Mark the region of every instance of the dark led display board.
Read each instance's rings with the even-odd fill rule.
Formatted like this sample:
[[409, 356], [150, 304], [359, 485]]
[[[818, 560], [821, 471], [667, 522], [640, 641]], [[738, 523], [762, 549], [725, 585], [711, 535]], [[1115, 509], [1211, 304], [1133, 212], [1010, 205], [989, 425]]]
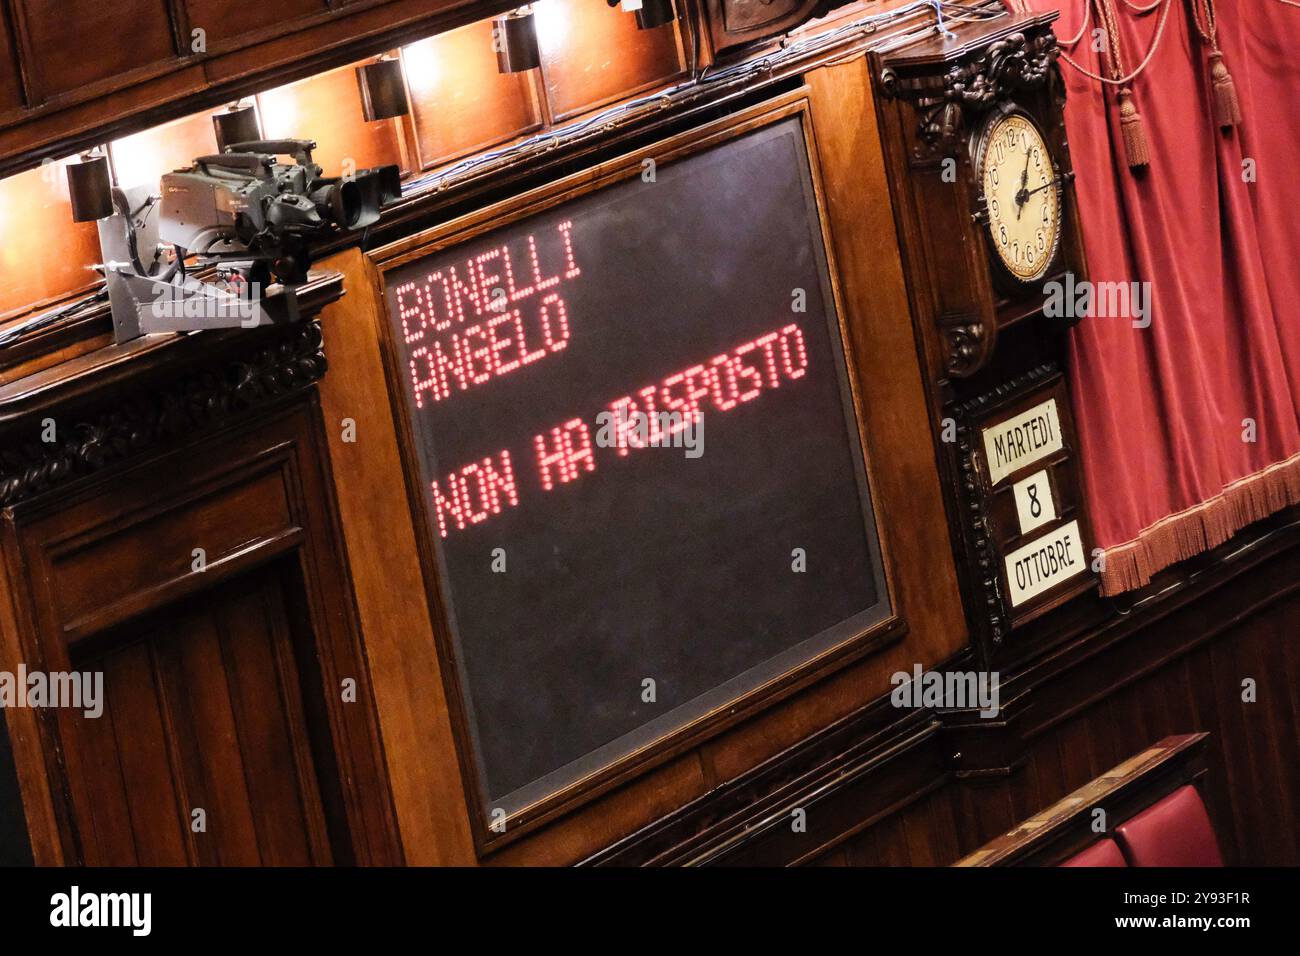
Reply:
[[890, 616], [882, 566], [803, 126], [796, 115], [665, 163], [630, 166], [626, 177], [415, 258], [408, 256], [384, 272], [394, 372], [413, 442], [422, 512], [438, 565], [437, 577], [485, 811], [515, 812], [726, 706]]

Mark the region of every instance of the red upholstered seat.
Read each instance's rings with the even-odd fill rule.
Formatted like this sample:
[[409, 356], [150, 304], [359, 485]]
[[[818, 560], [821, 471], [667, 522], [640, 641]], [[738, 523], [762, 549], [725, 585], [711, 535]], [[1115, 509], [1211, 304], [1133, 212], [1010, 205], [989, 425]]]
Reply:
[[1117, 843], [1112, 839], [1108, 837], [1093, 844], [1060, 864], [1064, 867], [1124, 867], [1128, 865]]
[[1136, 867], [1190, 867], [1194, 866], [1223, 867], [1223, 862], [1206, 809], [1194, 785], [1185, 785], [1115, 829], [1122, 850], [1130, 865]]

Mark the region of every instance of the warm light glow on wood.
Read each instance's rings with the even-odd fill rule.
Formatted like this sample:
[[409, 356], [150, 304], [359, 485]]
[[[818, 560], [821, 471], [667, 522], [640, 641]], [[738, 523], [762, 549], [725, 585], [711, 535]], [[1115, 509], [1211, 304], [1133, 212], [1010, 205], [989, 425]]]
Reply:
[[64, 160], [47, 164], [0, 181], [0, 315], [13, 314], [35, 304], [90, 287], [98, 281], [98, 276], [90, 268], [100, 257], [96, 223], [73, 223], [71, 214]]
[[146, 184], [156, 186], [163, 173], [190, 166], [196, 157], [217, 152], [211, 112], [206, 111], [116, 140], [109, 145], [117, 184], [124, 188]]
[[634, 14], [590, 0], [542, 0], [534, 5], [549, 100], [554, 117], [560, 119], [595, 108], [636, 91], [668, 82], [684, 70], [680, 31], [680, 21], [650, 30], [638, 30]]
[[258, 94], [257, 101], [266, 139], [296, 138], [316, 140], [315, 161], [322, 166], [327, 177], [343, 173], [388, 164], [403, 165], [398, 119], [369, 123], [364, 120], [354, 64]]
[[541, 121], [535, 70], [505, 75], [498, 70], [491, 20], [484, 20], [410, 44], [402, 50], [422, 167], [431, 168], [456, 157], [487, 148], [538, 127]]

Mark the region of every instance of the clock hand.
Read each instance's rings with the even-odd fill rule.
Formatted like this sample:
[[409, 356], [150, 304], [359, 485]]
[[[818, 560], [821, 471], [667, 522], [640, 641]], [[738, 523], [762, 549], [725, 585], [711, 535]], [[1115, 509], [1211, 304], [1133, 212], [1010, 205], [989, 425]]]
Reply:
[[1027, 151], [1025, 168], [1022, 173], [1020, 187], [1015, 196], [1016, 210], [1016, 217], [1018, 222], [1020, 217], [1022, 208], [1030, 193], [1027, 192], [1028, 176], [1028, 168], [1032, 155], [1032, 151]]
[[[1032, 190], [1027, 191], [1023, 191], [1024, 198], [1027, 202], [1028, 197], [1044, 189], [1058, 184], [1060, 180], [1055, 178], [1047, 182], [1046, 182]], [[1019, 193], [1016, 199], [1019, 201], [1020, 195]]]

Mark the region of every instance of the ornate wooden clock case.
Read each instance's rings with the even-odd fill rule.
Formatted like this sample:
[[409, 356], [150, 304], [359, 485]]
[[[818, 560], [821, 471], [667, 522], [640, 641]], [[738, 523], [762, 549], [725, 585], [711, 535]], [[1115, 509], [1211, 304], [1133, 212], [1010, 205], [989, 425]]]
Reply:
[[1064, 95], [1051, 14], [994, 19], [959, 39], [935, 36], [888, 54], [874, 54], [874, 73], [881, 87], [883, 138], [897, 171], [892, 187], [929, 391], [940, 463], [949, 489], [948, 504], [967, 614], [983, 667], [1001, 664], [1041, 648], [1063, 604], [1095, 587], [1093, 541], [1079, 478], [1077, 443], [1062, 362], [1065, 330], [1078, 319], [1046, 314], [1050, 283], [1086, 276], [1063, 113]]

